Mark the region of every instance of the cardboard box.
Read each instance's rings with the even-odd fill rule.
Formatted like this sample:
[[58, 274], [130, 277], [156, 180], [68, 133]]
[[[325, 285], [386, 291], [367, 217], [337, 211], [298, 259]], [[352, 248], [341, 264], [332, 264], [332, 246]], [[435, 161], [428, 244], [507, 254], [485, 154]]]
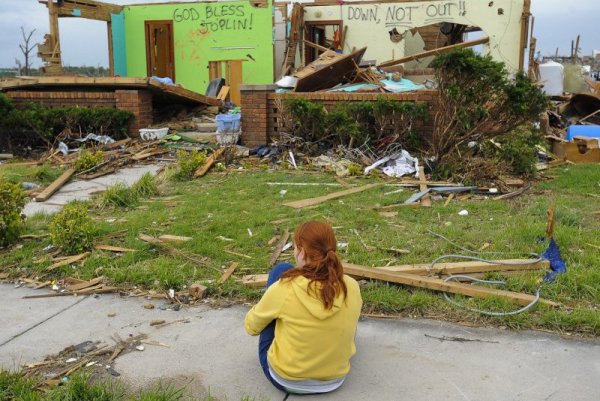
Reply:
[[600, 150], [598, 147], [598, 143], [596, 140], [596, 148], [589, 148], [587, 141], [580, 141], [579, 143], [571, 142], [561, 142], [555, 141], [552, 148], [552, 152], [560, 158], [576, 163], [600, 163]]

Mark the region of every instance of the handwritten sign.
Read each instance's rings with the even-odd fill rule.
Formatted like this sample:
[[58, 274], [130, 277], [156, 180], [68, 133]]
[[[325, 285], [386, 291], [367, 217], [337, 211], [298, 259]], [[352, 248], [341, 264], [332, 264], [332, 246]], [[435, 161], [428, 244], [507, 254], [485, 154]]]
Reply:
[[174, 22], [198, 21], [200, 32], [205, 33], [211, 32], [239, 30], [252, 30], [253, 26], [253, 12], [249, 10], [243, 5], [236, 5], [218, 4], [215, 3], [211, 4], [206, 4], [202, 6], [185, 8], [178, 8], [174, 10], [172, 18]]
[[348, 21], [359, 21], [372, 22], [376, 24], [385, 24], [386, 27], [413, 27], [413, 20], [423, 19], [427, 22], [433, 23], [452, 20], [455, 17], [467, 15], [466, 2], [463, 0], [442, 2], [428, 3], [418, 5], [407, 3], [401, 5], [397, 4], [391, 4], [387, 5], [379, 4], [360, 6], [348, 6], [346, 12], [346, 17]]

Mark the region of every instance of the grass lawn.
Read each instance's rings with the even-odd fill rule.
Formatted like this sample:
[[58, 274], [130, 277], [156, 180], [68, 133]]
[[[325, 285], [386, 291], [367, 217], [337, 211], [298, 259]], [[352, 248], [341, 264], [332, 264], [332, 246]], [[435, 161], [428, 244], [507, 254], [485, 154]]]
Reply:
[[[38, 378], [26, 378], [20, 374], [0, 370], [0, 400], [15, 401], [150, 401], [220, 401], [209, 394], [199, 398], [191, 396], [185, 388], [179, 388], [167, 383], [159, 383], [137, 392], [132, 391], [119, 381], [95, 378], [87, 372], [79, 372], [68, 376], [68, 381], [62, 385], [45, 390], [37, 389]], [[250, 397], [244, 397], [239, 401], [260, 401]]]
[[[476, 325], [490, 325], [513, 328], [532, 328], [594, 336], [600, 335], [600, 314], [598, 310], [600, 291], [600, 219], [598, 201], [600, 194], [600, 165], [576, 165], [549, 170], [554, 179], [539, 182], [524, 194], [511, 200], [453, 201], [445, 208], [442, 201], [433, 202], [433, 208], [397, 208], [398, 216], [383, 217], [371, 207], [392, 204], [406, 199], [415, 191], [408, 189], [396, 194], [384, 195], [397, 187], [383, 186], [300, 210], [282, 206], [283, 202], [325, 195], [345, 188], [338, 186], [310, 186], [268, 185], [269, 182], [289, 183], [294, 182], [337, 183], [335, 177], [322, 173], [258, 170], [212, 172], [203, 178], [187, 182], [168, 180], [161, 185], [161, 196], [138, 201], [128, 208], [89, 206], [101, 237], [113, 233], [119, 234], [109, 240], [97, 239], [97, 243], [133, 248], [138, 251], [116, 256], [111, 252], [95, 251], [80, 267], [65, 266], [51, 273], [55, 276], [69, 276], [86, 279], [101, 275], [107, 276], [113, 283], [123, 283], [157, 289], [181, 289], [195, 281], [214, 280], [209, 286], [211, 295], [256, 300], [262, 292], [243, 287], [231, 279], [221, 286], [213, 283], [232, 260], [240, 263], [235, 275], [266, 273], [273, 248], [267, 244], [274, 235], [309, 219], [325, 219], [334, 226], [339, 241], [349, 244], [338, 251], [342, 259], [357, 264], [377, 266], [430, 262], [440, 255], [465, 253], [442, 239], [433, 236], [428, 230], [441, 234], [464, 247], [474, 250], [489, 244], [480, 257], [494, 259], [518, 258], [541, 253], [547, 245], [544, 241], [548, 207], [554, 206], [556, 210], [555, 236], [569, 270], [554, 283], [542, 286], [541, 297], [564, 304], [559, 309], [538, 305], [531, 310], [514, 316], [487, 317], [449, 304], [440, 293], [385, 283], [365, 282], [362, 291], [364, 302], [363, 312], [440, 319]], [[14, 277], [29, 273], [43, 279], [51, 276], [45, 270], [51, 263], [48, 258], [44, 259], [42, 249], [50, 244], [50, 238], [27, 241], [0, 253], [0, 269]], [[166, 234], [194, 237], [176, 247], [209, 258], [210, 267], [197, 265], [187, 260], [160, 254], [151, 246], [137, 239], [140, 233], [156, 236]], [[506, 289], [534, 294], [544, 272], [506, 276]], [[483, 299], [453, 298], [470, 307], [500, 311], [514, 310], [514, 306], [497, 299]], [[26, 222], [25, 234], [46, 234], [50, 217], [35, 216]], [[360, 185], [378, 181], [378, 178], [347, 178], [348, 183]], [[398, 256], [378, 248], [408, 249], [410, 253]], [[0, 168], [0, 174], [11, 174], [12, 168]], [[457, 214], [464, 208], [470, 213], [467, 217]], [[502, 278], [502, 274], [493, 273], [489, 277]], [[227, 251], [249, 256], [243, 258]]]

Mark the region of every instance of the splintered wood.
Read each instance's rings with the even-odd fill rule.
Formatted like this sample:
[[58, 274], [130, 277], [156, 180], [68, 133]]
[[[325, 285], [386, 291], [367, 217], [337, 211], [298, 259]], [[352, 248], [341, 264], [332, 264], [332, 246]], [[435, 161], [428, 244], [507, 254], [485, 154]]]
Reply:
[[269, 267], [272, 267], [275, 263], [279, 257], [290, 236], [289, 229], [286, 228], [285, 232], [284, 233], [280, 239], [273, 254], [272, 255], [269, 261]]

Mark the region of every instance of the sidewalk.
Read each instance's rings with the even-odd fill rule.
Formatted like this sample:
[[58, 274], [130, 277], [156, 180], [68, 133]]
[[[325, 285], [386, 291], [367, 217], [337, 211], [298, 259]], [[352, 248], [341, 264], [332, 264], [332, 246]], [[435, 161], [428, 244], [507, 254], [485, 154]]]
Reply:
[[[492, 401], [525, 400], [530, 401], [545, 400], [596, 401], [600, 392], [600, 341], [564, 340], [557, 336], [530, 332], [517, 333], [491, 329], [475, 329], [427, 320], [388, 320], [366, 319], [360, 322], [357, 335], [357, 354], [353, 359], [353, 368], [343, 387], [335, 393], [319, 396], [289, 396], [287, 400], [380, 400], [473, 400]], [[88, 340], [102, 340], [112, 345], [111, 336], [117, 333], [122, 337], [144, 333], [151, 339], [167, 344], [170, 348], [148, 345], [143, 352], [132, 352], [116, 359], [114, 367], [124, 381], [137, 388], [154, 383], [159, 379], [168, 379], [182, 386], [186, 384], [196, 397], [209, 393], [221, 400], [236, 401], [245, 396], [276, 401], [284, 400], [284, 394], [274, 389], [263, 376], [257, 361], [257, 338], [246, 335], [242, 322], [248, 308], [242, 306], [220, 309], [197, 307], [176, 311], [158, 309], [163, 301], [153, 301], [157, 308], [150, 310], [142, 308], [148, 300], [105, 295], [98, 297], [60, 297], [36, 299], [21, 299], [27, 294], [41, 294], [44, 290], [17, 289], [2, 283], [0, 292], [0, 368], [15, 369], [24, 363], [42, 360], [48, 354], [54, 354], [68, 346]], [[176, 323], [159, 329], [149, 326], [150, 320], [163, 319], [168, 322], [189, 317], [191, 323]], [[442, 341], [433, 337], [458, 337], [477, 341]], [[116, 317], [106, 316], [115, 311]]]

